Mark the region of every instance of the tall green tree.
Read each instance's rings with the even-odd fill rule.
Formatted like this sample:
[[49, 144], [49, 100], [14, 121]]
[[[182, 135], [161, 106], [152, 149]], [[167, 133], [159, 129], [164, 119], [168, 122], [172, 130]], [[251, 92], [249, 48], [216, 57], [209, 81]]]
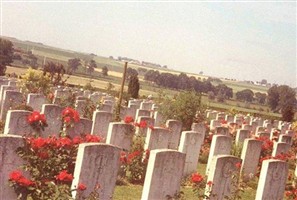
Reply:
[[201, 96], [200, 94], [193, 91], [188, 91], [184, 92], [180, 92], [176, 98], [172, 99], [167, 98], [161, 105], [160, 103], [159, 109], [160, 113], [164, 116], [164, 119], [174, 119], [179, 120], [182, 122], [183, 126], [183, 130], [190, 130], [193, 122], [200, 122], [204, 120], [202, 115], [200, 114], [204, 114], [204, 108], [201, 102]]
[[13, 62], [13, 45], [11, 41], [4, 39], [0, 38], [0, 74], [1, 76], [5, 75], [6, 67], [8, 65]]
[[131, 76], [128, 84], [128, 94], [133, 98], [138, 98], [139, 94], [139, 92], [140, 86], [139, 81], [137, 76]]

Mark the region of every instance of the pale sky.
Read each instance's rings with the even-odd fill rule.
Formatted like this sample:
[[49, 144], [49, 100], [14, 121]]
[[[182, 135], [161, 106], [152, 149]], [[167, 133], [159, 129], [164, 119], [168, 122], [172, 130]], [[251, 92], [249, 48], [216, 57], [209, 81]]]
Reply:
[[5, 36], [15, 37], [22, 40], [28, 40], [62, 48], [105, 56], [123, 56], [140, 60], [166, 65], [170, 68], [181, 71], [198, 73], [202, 71], [207, 75], [245, 80], [260, 81], [265, 78], [271, 83], [286, 84], [293, 87], [297, 87], [296, 57], [296, 1], [278, 2], [167, 2], [82, 2], [16, 1], [1, 0], [1, 33]]

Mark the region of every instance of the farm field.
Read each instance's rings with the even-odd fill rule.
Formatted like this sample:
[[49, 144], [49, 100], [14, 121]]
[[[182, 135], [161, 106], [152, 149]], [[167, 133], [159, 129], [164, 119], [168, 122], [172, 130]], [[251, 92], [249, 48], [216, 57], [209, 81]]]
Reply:
[[[262, 114], [269, 115], [275, 117], [280, 117], [281, 115], [276, 113], [266, 112], [270, 109], [267, 106], [255, 104], [246, 104], [246, 103], [233, 100], [227, 100], [223, 103], [221, 103], [208, 99], [207, 96], [202, 96], [202, 102], [208, 107], [224, 110], [229, 110], [234, 109], [241, 112], [250, 113]], [[115, 86], [114, 90], [119, 90], [121, 81], [121, 76], [120, 78], [121, 73], [117, 72], [109, 72], [110, 76], [104, 77], [100, 77], [95, 75], [91, 78], [84, 75], [82, 76], [75, 75], [71, 75], [67, 82], [68, 84], [72, 84], [82, 86], [82, 87], [88, 83], [91, 83], [93, 87], [98, 88], [102, 90], [107, 88], [107, 83], [111, 83]], [[140, 91], [140, 95], [152, 95], [157, 98], [161, 90], [167, 97], [172, 97], [179, 92], [178, 91], [157, 87], [140, 79], [140, 83], [141, 87]], [[12, 67], [7, 67], [7, 73], [15, 73], [18, 75], [24, 74], [28, 68]], [[99, 75], [99, 69], [96, 69], [96, 71]], [[127, 86], [125, 86], [125, 90], [127, 91]]]

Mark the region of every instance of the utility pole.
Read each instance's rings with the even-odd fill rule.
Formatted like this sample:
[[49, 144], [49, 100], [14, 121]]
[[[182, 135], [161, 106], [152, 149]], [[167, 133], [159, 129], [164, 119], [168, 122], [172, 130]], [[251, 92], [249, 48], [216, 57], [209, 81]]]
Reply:
[[119, 95], [118, 103], [117, 106], [115, 119], [116, 121], [120, 121], [120, 114], [122, 99], [123, 95], [124, 87], [126, 76], [126, 74], [128, 62], [125, 62], [123, 76], [122, 80], [121, 89]]

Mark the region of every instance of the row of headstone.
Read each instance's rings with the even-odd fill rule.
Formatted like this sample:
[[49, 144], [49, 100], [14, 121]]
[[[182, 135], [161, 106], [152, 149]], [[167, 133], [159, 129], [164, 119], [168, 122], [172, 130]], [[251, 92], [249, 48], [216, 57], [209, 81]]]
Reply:
[[[88, 186], [86, 189], [85, 194], [91, 193], [95, 187], [101, 199], [108, 199], [112, 198], [118, 171], [120, 164], [119, 160], [121, 150], [119, 147], [108, 144], [92, 143], [79, 145], [74, 172], [74, 178], [71, 188], [76, 189], [79, 183], [83, 183]], [[173, 197], [180, 189], [181, 180], [184, 174], [184, 169], [187, 162], [187, 154], [178, 151], [166, 149], [157, 149], [151, 151], [148, 163], [144, 185], [141, 199], [145, 200], [150, 199], [164, 199], [169, 196]], [[206, 185], [205, 195], [212, 199], [222, 199], [226, 196], [230, 195], [236, 184], [232, 184], [234, 174], [239, 174], [240, 169], [235, 166], [243, 161], [243, 165], [248, 166], [247, 160], [242, 159], [229, 155], [217, 155], [212, 160], [207, 181], [213, 183]], [[256, 194], [256, 199], [282, 199], [284, 194], [286, 180], [288, 173], [288, 164], [283, 161], [270, 159], [263, 162]], [[25, 163], [15, 154], [16, 149], [23, 145], [23, 137], [11, 135], [0, 135], [0, 161], [0, 170], [2, 173], [0, 181], [0, 199], [12, 200], [17, 198], [13, 188], [8, 186], [7, 182], [9, 178], [9, 171]], [[77, 194], [76, 190], [72, 190], [72, 196], [75, 198]], [[216, 136], [219, 137], [227, 137], [225, 136]]]

